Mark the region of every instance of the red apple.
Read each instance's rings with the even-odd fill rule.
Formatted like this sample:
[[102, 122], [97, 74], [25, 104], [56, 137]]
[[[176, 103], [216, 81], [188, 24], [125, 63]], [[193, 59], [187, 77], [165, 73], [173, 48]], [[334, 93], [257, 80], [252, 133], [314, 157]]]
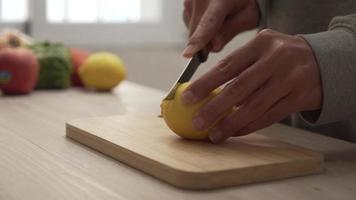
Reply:
[[0, 89], [3, 93], [8, 94], [25, 94], [31, 92], [34, 88], [36, 84], [38, 75], [39, 67], [36, 57], [30, 50], [24, 48], [18, 47], [20, 48], [5, 48], [0, 51]]
[[81, 49], [76, 48], [72, 48], [71, 51], [71, 58], [73, 65], [73, 69], [74, 69], [71, 77], [72, 85], [80, 87], [84, 85], [83, 84], [78, 74], [78, 71], [79, 69], [86, 59], [91, 53], [88, 51]]

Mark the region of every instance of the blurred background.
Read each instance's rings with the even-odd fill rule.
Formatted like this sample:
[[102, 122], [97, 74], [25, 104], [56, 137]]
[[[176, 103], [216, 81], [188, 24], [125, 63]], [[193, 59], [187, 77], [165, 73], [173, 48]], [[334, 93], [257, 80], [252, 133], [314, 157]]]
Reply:
[[[187, 38], [187, 31], [182, 20], [183, 0], [0, 0], [0, 31], [7, 28], [15, 28], [31, 36], [36, 40], [47, 40], [61, 42], [68, 46], [82, 48], [92, 51], [110, 51], [118, 55], [123, 59], [128, 71], [128, 80], [162, 90], [168, 90], [188, 61], [180, 55]], [[220, 59], [246, 42], [254, 35], [255, 31], [251, 31], [238, 36], [219, 54], [210, 55], [208, 62], [201, 67], [196, 75], [198, 76], [206, 71]]]

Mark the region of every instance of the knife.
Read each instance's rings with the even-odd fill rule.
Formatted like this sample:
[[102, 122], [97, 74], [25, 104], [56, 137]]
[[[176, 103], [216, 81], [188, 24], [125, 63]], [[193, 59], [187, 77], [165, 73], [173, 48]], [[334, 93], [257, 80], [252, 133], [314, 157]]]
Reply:
[[170, 90], [169, 89], [168, 95], [163, 99], [166, 100], [172, 100], [174, 97], [176, 90], [180, 84], [189, 81], [196, 71], [200, 64], [205, 62], [206, 61], [208, 57], [209, 51], [203, 50], [201, 50], [195, 54], [188, 62], [186, 66], [176, 82], [174, 84]]

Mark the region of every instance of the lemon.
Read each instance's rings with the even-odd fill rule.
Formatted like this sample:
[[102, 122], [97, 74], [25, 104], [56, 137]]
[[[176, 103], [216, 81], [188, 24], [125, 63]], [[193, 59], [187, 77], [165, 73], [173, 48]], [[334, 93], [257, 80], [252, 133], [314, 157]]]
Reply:
[[170, 100], [163, 100], [161, 104], [161, 113], [167, 125], [173, 132], [182, 137], [187, 139], [198, 140], [204, 140], [208, 139], [208, 135], [210, 130], [220, 121], [228, 114], [232, 111], [230, 109], [225, 113], [212, 125], [205, 130], [196, 130], [192, 124], [192, 120], [195, 115], [199, 109], [207, 103], [213, 98], [221, 92], [220, 87], [212, 92], [204, 99], [200, 101], [193, 105], [185, 105], [182, 101], [182, 93], [186, 90], [190, 83], [189, 82], [179, 85], [175, 94], [174, 99]]
[[125, 79], [126, 75], [126, 70], [123, 61], [117, 56], [111, 53], [105, 52], [99, 52], [91, 55], [87, 58], [79, 70], [79, 75], [85, 86], [89, 88], [93, 88], [99, 90], [110, 90], [119, 84], [123, 80]]

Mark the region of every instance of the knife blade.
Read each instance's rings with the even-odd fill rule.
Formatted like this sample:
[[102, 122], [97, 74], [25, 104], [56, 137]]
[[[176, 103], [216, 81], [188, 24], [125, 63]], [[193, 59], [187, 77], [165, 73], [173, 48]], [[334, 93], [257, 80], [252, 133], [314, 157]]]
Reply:
[[169, 100], [173, 99], [177, 88], [178, 88], [179, 85], [190, 80], [198, 68], [200, 64], [205, 62], [206, 61], [208, 57], [209, 51], [200, 50], [200, 51], [195, 54], [188, 62], [186, 66], [175, 83], [173, 85], [169, 91], [167, 96], [163, 99], [165, 100]]

